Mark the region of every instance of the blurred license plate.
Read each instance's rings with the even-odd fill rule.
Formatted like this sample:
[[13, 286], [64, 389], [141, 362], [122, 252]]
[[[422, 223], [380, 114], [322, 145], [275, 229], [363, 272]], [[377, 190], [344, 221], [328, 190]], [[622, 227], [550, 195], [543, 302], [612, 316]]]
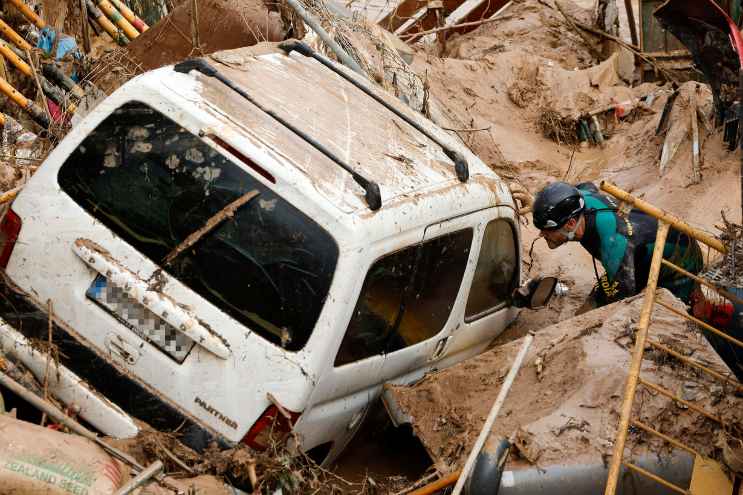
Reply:
[[141, 338], [147, 341], [181, 364], [195, 344], [193, 340], [179, 332], [171, 325], [130, 297], [122, 289], [110, 285], [104, 276], [98, 275], [86, 292], [86, 296], [105, 309]]

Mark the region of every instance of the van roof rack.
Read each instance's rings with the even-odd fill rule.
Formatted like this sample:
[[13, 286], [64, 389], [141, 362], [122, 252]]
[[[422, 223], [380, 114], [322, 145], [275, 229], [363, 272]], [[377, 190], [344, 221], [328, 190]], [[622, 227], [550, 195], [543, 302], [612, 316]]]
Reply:
[[467, 161], [461, 153], [450, 148], [424, 128], [417, 122], [393, 106], [374, 92], [364, 79], [343, 69], [326, 57], [318, 53], [305, 43], [297, 40], [287, 40], [277, 46], [288, 54], [295, 51], [307, 57], [313, 58], [352, 84], [421, 133], [441, 147], [446, 156], [453, 161], [457, 178], [462, 182], [467, 182], [469, 175], [469, 170]]
[[381, 208], [381, 193], [377, 183], [364, 177], [337, 156], [325, 146], [272, 111], [262, 105], [243, 89], [221, 73], [205, 60], [198, 58], [191, 58], [174, 65], [175, 72], [186, 73], [195, 70], [208, 77], [213, 77], [248, 101], [260, 110], [274, 119], [319, 151], [351, 175], [356, 182], [365, 190], [365, 199], [370, 209], [375, 211]]

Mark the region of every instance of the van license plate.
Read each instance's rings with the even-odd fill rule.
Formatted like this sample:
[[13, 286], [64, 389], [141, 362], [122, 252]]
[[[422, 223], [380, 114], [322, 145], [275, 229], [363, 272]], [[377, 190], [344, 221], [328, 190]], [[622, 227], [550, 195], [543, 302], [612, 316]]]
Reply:
[[171, 325], [130, 297], [120, 288], [108, 284], [106, 278], [102, 275], [98, 275], [86, 292], [86, 296], [114, 316], [137, 335], [153, 345], [179, 363], [181, 364], [195, 344], [193, 340], [178, 331]]

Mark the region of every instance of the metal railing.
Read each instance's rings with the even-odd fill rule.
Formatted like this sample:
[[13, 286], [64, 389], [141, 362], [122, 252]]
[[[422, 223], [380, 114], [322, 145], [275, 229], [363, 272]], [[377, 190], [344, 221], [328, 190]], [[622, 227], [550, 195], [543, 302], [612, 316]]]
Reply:
[[698, 325], [704, 329], [742, 348], [742, 342], [704, 322], [662, 301], [655, 300], [661, 268], [665, 266], [705, 286], [734, 303], [743, 304], [739, 298], [709, 281], [691, 273], [663, 258], [664, 248], [670, 227], [691, 237], [724, 255], [728, 251], [721, 241], [691, 226], [679, 219], [637, 198], [609, 183], [602, 182], [601, 189], [625, 203], [658, 219], [658, 227], [649, 275], [628, 376], [620, 412], [620, 420], [614, 444], [604, 495], [615, 495], [622, 466], [657, 482], [670, 490], [683, 494], [691, 494], [690, 489], [678, 486], [624, 459], [624, 451], [630, 426], [637, 428], [693, 455], [696, 461], [705, 458], [701, 454], [679, 440], [670, 437], [642, 422], [632, 418], [632, 409], [638, 385], [669, 398], [708, 419], [723, 425], [722, 418], [684, 399], [673, 392], [640, 377], [640, 372], [646, 346], [665, 353], [714, 378], [732, 385], [739, 391], [743, 391], [743, 385], [738, 381], [720, 374], [701, 363], [685, 356], [656, 341], [648, 339], [648, 329], [655, 304]]

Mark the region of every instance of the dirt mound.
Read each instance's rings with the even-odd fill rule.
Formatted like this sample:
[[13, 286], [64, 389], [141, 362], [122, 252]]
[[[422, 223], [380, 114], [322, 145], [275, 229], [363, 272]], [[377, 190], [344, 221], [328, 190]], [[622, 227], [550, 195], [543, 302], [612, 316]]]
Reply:
[[[583, 68], [593, 65], [595, 59], [585, 42], [567, 23], [562, 15], [554, 6], [554, 1], [526, 0], [515, 0], [507, 10], [498, 18], [498, 22], [486, 24], [467, 34], [453, 37], [447, 42], [446, 58], [452, 58], [476, 60], [484, 58], [489, 55], [519, 49], [549, 60], [566, 69]], [[568, 14], [586, 23], [591, 23], [592, 12], [581, 8], [571, 2], [563, 2], [559, 3]]]
[[[510, 469], [534, 463], [543, 467], [557, 463], [595, 461], [610, 453], [633, 345], [632, 335], [637, 323], [643, 300], [637, 297], [571, 319], [538, 332], [494, 428], [495, 433], [508, 437], [516, 433], [521, 446], [512, 453]], [[413, 417], [413, 428], [440, 470], [447, 472], [462, 464], [481, 428], [503, 380], [522, 342], [514, 341], [444, 371], [430, 375], [414, 386], [393, 388], [395, 397], [405, 413]], [[740, 422], [742, 400], [724, 392], [719, 383], [702, 376], [667, 355], [646, 351], [641, 376], [683, 396], [687, 400], [735, 422]], [[650, 393], [640, 387], [633, 416], [673, 437], [682, 438], [704, 455], [719, 455], [710, 439], [718, 433], [718, 426], [659, 394]], [[685, 320], [657, 308], [650, 329], [652, 339], [703, 362], [724, 374], [730, 373], [701, 335], [686, 326]], [[661, 451], [665, 446], [639, 433], [632, 433], [628, 444], [634, 455]], [[681, 309], [681, 303], [663, 289], [659, 297]]]
[[283, 27], [279, 13], [270, 11], [261, 0], [199, 0], [197, 4], [198, 18], [198, 30], [200, 47], [195, 47], [192, 26], [192, 2], [187, 2], [179, 6], [157, 24], [128, 45], [127, 49], [130, 57], [142, 66], [142, 70], [149, 70], [171, 64], [189, 57], [256, 44], [261, 41], [280, 41], [284, 39]]

